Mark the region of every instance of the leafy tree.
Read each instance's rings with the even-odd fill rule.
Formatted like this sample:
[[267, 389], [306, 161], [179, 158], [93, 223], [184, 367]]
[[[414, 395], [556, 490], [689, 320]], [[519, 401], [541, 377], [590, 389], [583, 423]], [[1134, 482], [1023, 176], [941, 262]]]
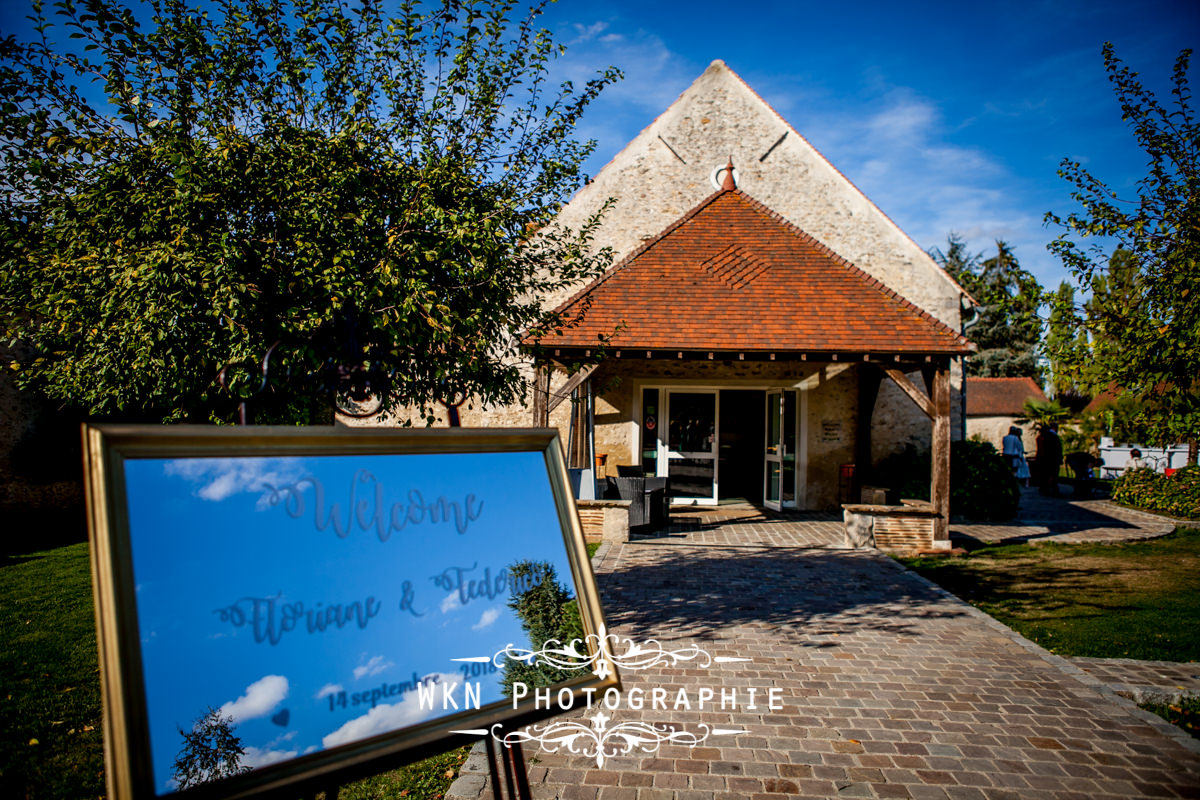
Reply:
[[[1149, 161], [1148, 174], [1139, 181], [1135, 197], [1120, 195], [1074, 160], [1064, 160], [1058, 173], [1074, 186], [1071, 197], [1083, 207], [1064, 218], [1049, 212], [1045, 219], [1065, 229], [1049, 247], [1072, 272], [1080, 287], [1093, 291], [1092, 300], [1074, 311], [1075, 324], [1089, 328], [1091, 347], [1076, 361], [1079, 373], [1088, 376], [1095, 390], [1112, 383], [1147, 404], [1151, 434], [1156, 442], [1188, 440], [1190, 461], [1197, 459], [1196, 439], [1200, 429], [1200, 150], [1200, 128], [1193, 112], [1187, 76], [1191, 50], [1182, 50], [1173, 67], [1173, 100], [1164, 106], [1117, 57], [1110, 42], [1103, 47], [1104, 64], [1123, 114]], [[1121, 250], [1105, 259], [1105, 249], [1115, 241]], [[1094, 243], [1086, 247], [1075, 239], [1091, 238]]]
[[521, 333], [546, 329], [554, 320], [535, 298], [598, 273], [605, 258], [586, 253], [591, 226], [572, 232], [556, 227], [552, 215], [581, 182], [580, 165], [595, 144], [574, 142], [570, 133], [586, 106], [618, 73], [610, 69], [582, 86], [547, 87], [549, 61], [562, 51], [536, 22], [542, 8], [481, 0], [355, 0], [150, 0], [133, 8], [106, 0], [64, 0], [53, 19], [35, 2], [38, 39], [0, 42], [0, 273], [0, 333], [25, 345], [30, 357], [13, 359], [19, 384], [100, 414], [167, 420], [227, 419], [235, 396], [254, 396], [262, 379], [259, 365], [269, 352], [269, 396], [255, 399], [259, 421], [310, 419], [337, 391], [378, 396], [387, 410], [466, 394], [492, 404], [522, 399], [524, 380], [511, 355]]
[[232, 718], [223, 716], [220, 712], [210, 707], [196, 722], [191, 731], [179, 730], [185, 744], [173, 764], [174, 776], [180, 790], [218, 779], [247, 772], [250, 768], [240, 763], [245, 751], [240, 739], [234, 734]]
[[1041, 300], [1041, 288], [1034, 276], [1021, 268], [1007, 243], [998, 240], [996, 256], [984, 259], [982, 254], [970, 254], [963, 239], [951, 232], [947, 251], [933, 250], [930, 255], [980, 303], [977, 322], [972, 325], [968, 336], [979, 348], [978, 353], [967, 359], [966, 374], [983, 377], [1030, 377], [1040, 381], [1041, 376], [1036, 353], [1041, 334], [1041, 324], [1037, 313]]

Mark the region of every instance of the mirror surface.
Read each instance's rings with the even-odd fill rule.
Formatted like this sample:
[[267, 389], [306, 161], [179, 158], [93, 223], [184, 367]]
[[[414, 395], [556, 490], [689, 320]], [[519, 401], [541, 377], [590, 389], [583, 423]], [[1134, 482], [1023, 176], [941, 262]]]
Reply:
[[548, 599], [562, 611], [569, 631], [579, 620], [567, 548], [542, 451], [488, 453], [204, 458], [128, 458], [124, 467], [133, 573], [155, 792], [165, 794], [187, 785], [188, 734], [228, 730], [242, 746], [241, 768], [258, 768], [504, 700], [504, 672], [528, 665], [453, 660], [494, 655], [508, 646], [542, 648], [531, 607]]

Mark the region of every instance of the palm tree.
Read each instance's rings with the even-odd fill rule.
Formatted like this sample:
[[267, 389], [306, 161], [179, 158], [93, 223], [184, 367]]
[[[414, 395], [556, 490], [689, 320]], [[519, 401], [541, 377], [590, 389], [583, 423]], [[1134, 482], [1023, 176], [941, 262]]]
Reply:
[[1023, 416], [1016, 419], [1017, 424], [1033, 423], [1036, 429], [1040, 430], [1053, 425], [1060, 425], [1072, 417], [1070, 410], [1064, 407], [1056, 400], [1041, 401], [1030, 399], [1025, 401], [1023, 411]]

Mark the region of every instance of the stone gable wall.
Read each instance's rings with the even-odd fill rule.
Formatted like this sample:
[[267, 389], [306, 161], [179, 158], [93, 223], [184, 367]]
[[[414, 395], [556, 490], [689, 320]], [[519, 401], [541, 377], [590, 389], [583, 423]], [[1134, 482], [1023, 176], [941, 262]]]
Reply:
[[[560, 214], [562, 224], [578, 228], [610, 198], [615, 200], [594, 240], [597, 247], [611, 247], [618, 261], [654, 237], [716, 190], [710, 175], [732, 156], [739, 188], [956, 331], [961, 327], [960, 288], [906, 235], [724, 64], [716, 61], [708, 68], [678, 100], [606, 165], [589, 185], [581, 189]], [[564, 292], [546, 301], [556, 305], [573, 293]]]

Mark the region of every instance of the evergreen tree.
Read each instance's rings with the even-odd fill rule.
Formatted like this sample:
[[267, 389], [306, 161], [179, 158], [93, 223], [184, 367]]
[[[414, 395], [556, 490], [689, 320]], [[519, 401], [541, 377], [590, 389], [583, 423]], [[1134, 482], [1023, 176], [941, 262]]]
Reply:
[[1084, 356], [1090, 346], [1087, 330], [1078, 324], [1075, 314], [1075, 288], [1064, 280], [1052, 298], [1046, 336], [1042, 347], [1049, 362], [1051, 395], [1065, 404], [1078, 404], [1077, 400], [1089, 396], [1089, 381], [1081, 372], [1081, 366], [1088, 362]]
[[[508, 604], [516, 613], [530, 640], [531, 648], [536, 651], [548, 647], [569, 647], [574, 643], [579, 654], [587, 654], [583, 628], [577, 602], [565, 586], [559, 583], [554, 567], [546, 562], [523, 561], [515, 564], [508, 570], [513, 586], [525, 588], [514, 592]], [[520, 682], [531, 688], [550, 686], [585, 675], [581, 670], [561, 670], [535, 660], [531, 663], [509, 659], [506, 663], [502, 683], [505, 693], [511, 697], [513, 683]]]
[[1041, 335], [1041, 324], [1038, 314], [1042, 290], [1035, 277], [1021, 268], [1007, 243], [998, 240], [996, 255], [986, 259], [980, 254], [971, 254], [962, 238], [951, 232], [946, 252], [936, 249], [930, 254], [979, 304], [977, 321], [968, 332], [968, 337], [980, 350], [967, 359], [966, 370], [968, 375], [983, 377], [1031, 377], [1041, 382], [1041, 371], [1036, 357]]

